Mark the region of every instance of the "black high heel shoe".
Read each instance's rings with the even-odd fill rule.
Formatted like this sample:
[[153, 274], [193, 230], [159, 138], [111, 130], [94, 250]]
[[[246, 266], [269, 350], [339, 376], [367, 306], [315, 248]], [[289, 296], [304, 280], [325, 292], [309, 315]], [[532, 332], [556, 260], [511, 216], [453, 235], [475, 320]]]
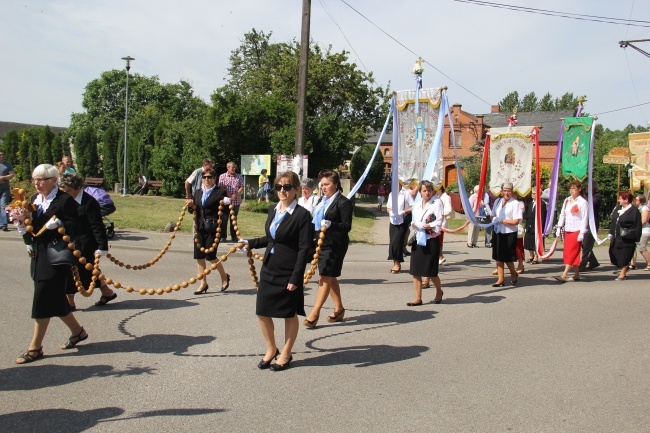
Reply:
[[192, 293], [194, 293], [194, 295], [198, 295], [206, 293], [209, 287], [206, 283], [206, 286], [202, 288], [200, 288], [196, 291]]
[[496, 283], [492, 284], [492, 287], [504, 287], [505, 285], [505, 280], [504, 282], [498, 283]]
[[518, 278], [514, 279], [511, 279], [511, 284], [512, 286], [516, 286], [518, 281]]
[[278, 364], [277, 362], [274, 364], [270, 365], [270, 370], [275, 371], [283, 371], [289, 368], [292, 360], [293, 359], [291, 355], [289, 359], [285, 364]]
[[222, 292], [228, 289], [230, 281], [230, 275], [228, 274], [226, 274], [226, 285], [221, 287], [221, 292]]
[[258, 369], [269, 369], [271, 365], [271, 362], [276, 359], [280, 355], [280, 351], [276, 347], [276, 353], [274, 357], [267, 361], [266, 362], [263, 358], [258, 364]]

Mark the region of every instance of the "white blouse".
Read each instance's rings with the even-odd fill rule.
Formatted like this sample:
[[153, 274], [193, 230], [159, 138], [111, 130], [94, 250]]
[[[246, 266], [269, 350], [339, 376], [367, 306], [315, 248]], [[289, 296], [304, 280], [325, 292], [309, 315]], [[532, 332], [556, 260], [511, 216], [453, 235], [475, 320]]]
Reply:
[[[404, 217], [403, 213], [405, 210], [406, 199], [405, 195], [410, 195], [408, 190], [403, 188], [399, 193], [397, 197], [397, 210], [390, 207], [392, 204], [392, 191], [388, 196], [387, 205], [387, 209], [389, 213], [390, 221], [391, 225], [399, 225], [404, 223]], [[402, 213], [402, 215], [399, 214]]]
[[[522, 207], [517, 199], [512, 198], [504, 203], [502, 198], [498, 200], [493, 210], [493, 216], [500, 218], [502, 220], [517, 220], [521, 221], [523, 217]], [[505, 234], [510, 233], [516, 233], [518, 230], [518, 224], [513, 225], [501, 223], [495, 226], [495, 230], [499, 233]]]
[[312, 194], [309, 198], [305, 200], [305, 199], [302, 195], [298, 200], [298, 205], [299, 205], [309, 211], [312, 216], [313, 216], [313, 212], [315, 207], [315, 205], [318, 199], [318, 196]]
[[426, 238], [429, 239], [437, 237], [444, 222], [444, 205], [438, 196], [433, 196], [422, 208], [422, 203], [413, 204], [412, 210], [413, 222], [425, 222], [428, 216], [432, 214], [436, 217], [433, 222], [427, 224], [428, 227], [432, 229], [433, 233], [428, 233], [424, 230], [417, 229], [411, 225], [411, 231], [415, 231], [419, 232], [418, 236], [422, 236], [426, 233]]
[[574, 201], [571, 196], [566, 198], [563, 204], [558, 222], [558, 227], [564, 227], [565, 232], [574, 232], [578, 231], [583, 234], [588, 231], [588, 203], [582, 196], [578, 196]]

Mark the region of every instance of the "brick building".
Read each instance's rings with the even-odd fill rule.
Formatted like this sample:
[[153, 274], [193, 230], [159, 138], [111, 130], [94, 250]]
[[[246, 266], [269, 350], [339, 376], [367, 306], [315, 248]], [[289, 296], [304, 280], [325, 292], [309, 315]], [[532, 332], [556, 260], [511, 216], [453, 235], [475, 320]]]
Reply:
[[[511, 113], [500, 113], [498, 105], [493, 105], [491, 113], [485, 114], [472, 114], [462, 110], [462, 104], [454, 104], [451, 108], [451, 117], [453, 121], [455, 143], [452, 144], [449, 118], [445, 119], [442, 141], [444, 168], [444, 185], [447, 186], [457, 181], [457, 174], [454, 155], [454, 146], [459, 157], [473, 155], [471, 148], [477, 142], [484, 145], [486, 134], [491, 127], [505, 127]], [[540, 158], [543, 165], [550, 166], [554, 160], [559, 136], [561, 122], [563, 118], [573, 116], [574, 112], [570, 110], [563, 110], [559, 111], [531, 112], [522, 112], [517, 114], [518, 126], [540, 126]], [[392, 131], [387, 131], [380, 145], [380, 151], [384, 160], [385, 173], [388, 178], [392, 167]], [[376, 144], [380, 134], [379, 132], [368, 138], [369, 143]]]

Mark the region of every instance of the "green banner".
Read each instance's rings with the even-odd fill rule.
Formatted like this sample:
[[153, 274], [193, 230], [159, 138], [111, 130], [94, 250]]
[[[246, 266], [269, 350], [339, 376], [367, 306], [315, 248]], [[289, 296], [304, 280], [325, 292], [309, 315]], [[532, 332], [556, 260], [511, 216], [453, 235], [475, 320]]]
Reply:
[[562, 158], [561, 163], [562, 173], [565, 178], [572, 177], [582, 182], [587, 176], [588, 163], [591, 138], [591, 132], [593, 125], [593, 117], [580, 117], [578, 118], [566, 118], [564, 121], [564, 129], [562, 145]]

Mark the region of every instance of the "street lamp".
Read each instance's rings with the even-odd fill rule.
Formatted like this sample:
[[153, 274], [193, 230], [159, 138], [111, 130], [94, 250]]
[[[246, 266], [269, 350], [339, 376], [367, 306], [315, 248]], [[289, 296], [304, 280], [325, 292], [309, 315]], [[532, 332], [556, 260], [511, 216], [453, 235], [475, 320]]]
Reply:
[[128, 88], [129, 80], [130, 62], [135, 59], [129, 56], [121, 58], [126, 61], [126, 86], [125, 109], [125, 122], [124, 145], [124, 155], [123, 178], [123, 196], [127, 196], [127, 145], [128, 123]]

